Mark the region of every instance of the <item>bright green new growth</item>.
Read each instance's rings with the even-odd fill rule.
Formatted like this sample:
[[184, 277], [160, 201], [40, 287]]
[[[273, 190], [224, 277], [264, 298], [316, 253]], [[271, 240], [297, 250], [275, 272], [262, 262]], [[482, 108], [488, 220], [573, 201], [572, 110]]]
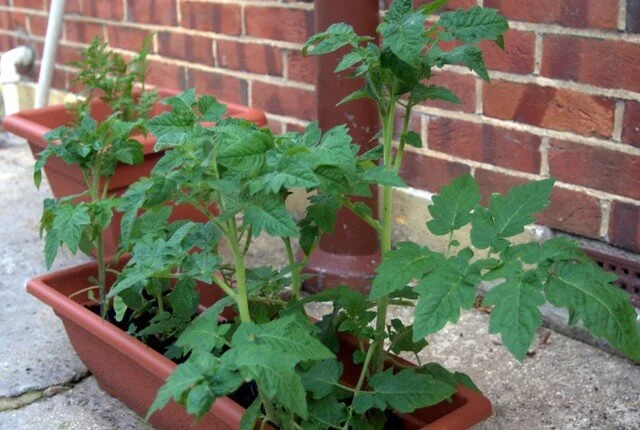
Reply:
[[[152, 35], [147, 35], [139, 52], [127, 62], [121, 55], [109, 49], [108, 44], [98, 36], [94, 37], [88, 47], [83, 51], [81, 60], [68, 63], [79, 70], [70, 85], [80, 84], [82, 88], [81, 93], [84, 99], [76, 102], [69, 107], [79, 119], [86, 113], [90, 113], [91, 102], [96, 96], [106, 103], [113, 112], [121, 112], [123, 121], [131, 121], [139, 118], [148, 119], [151, 108], [157, 97], [157, 90], [145, 91], [145, 80], [149, 66], [147, 58], [152, 42]], [[135, 86], [140, 85], [139, 94], [136, 95]]]

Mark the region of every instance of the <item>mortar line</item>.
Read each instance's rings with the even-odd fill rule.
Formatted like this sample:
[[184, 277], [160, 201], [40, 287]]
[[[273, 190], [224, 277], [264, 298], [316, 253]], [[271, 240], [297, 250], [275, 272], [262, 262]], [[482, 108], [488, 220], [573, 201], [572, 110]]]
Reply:
[[618, 100], [616, 103], [614, 115], [614, 125], [612, 138], [616, 141], [621, 142], [622, 140], [623, 124], [625, 109], [625, 102]]
[[601, 216], [601, 223], [599, 231], [599, 235], [601, 239], [608, 242], [608, 234], [610, 218], [611, 210], [611, 200], [605, 199], [600, 200]]
[[627, 0], [619, 0], [618, 4], [619, 6], [618, 10], [617, 27], [620, 30], [625, 31], [626, 27], [627, 5]]
[[534, 59], [534, 75], [540, 75], [542, 63], [543, 42], [543, 38], [540, 33], [536, 33], [535, 36]]

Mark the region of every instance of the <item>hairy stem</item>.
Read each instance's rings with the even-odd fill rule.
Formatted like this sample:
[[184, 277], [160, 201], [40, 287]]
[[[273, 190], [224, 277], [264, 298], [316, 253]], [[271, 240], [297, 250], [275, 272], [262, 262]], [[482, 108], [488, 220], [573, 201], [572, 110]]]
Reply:
[[405, 112], [403, 122], [398, 149], [398, 151], [393, 164], [393, 171], [398, 172], [401, 166], [404, 152], [405, 144], [405, 139], [402, 138], [407, 132], [411, 115], [412, 105], [408, 103], [405, 107]]
[[338, 197], [341, 204], [344, 206], [361, 219], [376, 230], [379, 233], [381, 229], [381, 225], [379, 221], [367, 215], [358, 212], [355, 205], [351, 201], [344, 197]]
[[358, 381], [354, 390], [353, 401], [349, 407], [348, 416], [343, 428], [345, 430], [349, 429], [349, 424], [353, 414], [353, 404], [360, 391], [362, 388], [368, 368], [378, 344], [383, 344], [379, 341], [375, 341], [368, 349]]

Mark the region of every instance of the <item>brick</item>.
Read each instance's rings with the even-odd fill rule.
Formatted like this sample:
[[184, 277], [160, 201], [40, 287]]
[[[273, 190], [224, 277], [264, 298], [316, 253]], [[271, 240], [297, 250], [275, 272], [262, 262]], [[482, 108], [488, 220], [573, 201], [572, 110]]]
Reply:
[[248, 105], [248, 84], [246, 80], [230, 76], [199, 70], [188, 70], [189, 81], [189, 86], [195, 87], [198, 94], [208, 94], [220, 99], [223, 102], [231, 102], [244, 105]]
[[110, 20], [124, 20], [124, 5], [122, 1], [118, 0], [104, 1], [105, 0], [99, 1], [94, 0], [92, 1], [84, 1], [83, 15]]
[[640, 147], [640, 103], [632, 101], [627, 101], [625, 107], [623, 123], [622, 141], [633, 146]]
[[37, 36], [44, 37], [46, 33], [46, 29], [47, 27], [48, 21], [47, 17], [43, 16], [33, 15], [28, 16], [29, 23], [29, 27], [32, 34]]
[[304, 43], [314, 32], [313, 16], [311, 11], [298, 9], [292, 9], [276, 7], [254, 7], [253, 6], [245, 8], [245, 15], [247, 36], [299, 43]]
[[[82, 12], [82, 0], [65, 0], [65, 9], [64, 7], [65, 14], [77, 13], [78, 14]], [[51, 4], [51, 0], [45, 0], [45, 10], [49, 11]]]
[[[478, 4], [477, 0], [450, 0], [446, 6], [442, 9], [454, 10], [460, 8], [468, 8], [474, 6]], [[426, 4], [430, 3], [434, 0], [414, 0], [413, 3], [414, 7], [417, 7]], [[391, 4], [393, 0], [384, 0], [383, 7], [388, 8]]]
[[430, 149], [459, 157], [515, 170], [537, 174], [540, 170], [540, 137], [528, 133], [500, 128], [485, 124], [480, 124], [444, 118], [431, 117], [429, 121], [428, 132], [428, 145]]
[[181, 7], [181, 25], [186, 28], [225, 34], [230, 35], [240, 35], [242, 31], [241, 19], [241, 10], [239, 5], [204, 2], [188, 1], [184, 1], [180, 3]]
[[282, 51], [278, 48], [267, 45], [218, 40], [216, 51], [217, 67], [246, 71], [254, 73], [282, 76], [283, 72], [282, 55]]
[[627, 32], [640, 33], [640, 0], [627, 0], [626, 13], [626, 28], [625, 26]]
[[302, 56], [301, 52], [296, 50], [291, 50], [287, 52], [288, 70], [288, 79], [291, 80], [312, 84], [316, 84], [317, 72], [317, 57], [313, 56]]
[[565, 89], [539, 86], [534, 84], [525, 84], [502, 81], [495, 81], [483, 85], [483, 110], [485, 115], [500, 119], [511, 120], [546, 128], [564, 131], [571, 131], [583, 135], [608, 137], [612, 136], [615, 106], [614, 100], [602, 97], [589, 95]]
[[65, 29], [65, 39], [73, 42], [88, 43], [96, 36], [104, 37], [103, 26], [100, 24], [77, 21], [64, 21]]
[[480, 45], [484, 53], [485, 62], [488, 69], [514, 73], [527, 74], [534, 72], [535, 60], [535, 34], [531, 32], [520, 31], [516, 30], [509, 30], [505, 35], [505, 50], [500, 49], [494, 42], [484, 41]]
[[583, 145], [573, 142], [553, 140], [550, 144], [548, 156], [551, 176], [565, 182], [584, 186], [614, 194], [640, 199], [640, 156], [603, 148]]
[[149, 65], [149, 72], [146, 79], [146, 82], [157, 87], [175, 89], [181, 90], [187, 87], [184, 67], [173, 64], [169, 64], [152, 60]]
[[636, 44], [610, 40], [602, 40], [560, 35], [549, 35], [543, 39], [543, 56], [541, 74], [549, 77], [568, 80], [572, 80], [601, 87], [626, 89], [634, 91], [640, 91], [640, 82], [637, 78], [640, 73], [640, 45]]
[[177, 25], [177, 17], [176, 0], [128, 0], [127, 5], [127, 20], [132, 22], [171, 26]]
[[0, 11], [0, 28], [7, 30], [16, 31], [22, 31], [26, 32], [26, 25], [27, 17], [24, 13], [12, 11]]
[[438, 71], [424, 84], [428, 85], [438, 85], [449, 89], [455, 93], [459, 98], [462, 103], [456, 104], [444, 101], [427, 101], [422, 103], [424, 106], [456, 111], [461, 111], [471, 113], [475, 112], [476, 106], [476, 80], [474, 76], [470, 75], [466, 75], [445, 71]]
[[454, 179], [459, 177], [469, 172], [470, 170], [469, 166], [456, 162], [435, 158], [430, 156], [408, 151], [406, 151], [404, 155], [402, 166], [400, 171], [400, 175], [409, 186], [433, 192], [438, 192], [442, 186], [446, 185]]
[[83, 49], [78, 47], [74, 47], [62, 44], [59, 44], [56, 60], [56, 64], [65, 65], [71, 62], [80, 61], [82, 58], [82, 53]]
[[302, 89], [275, 85], [256, 81], [252, 83], [252, 105], [262, 109], [266, 112], [281, 115], [294, 117], [307, 120], [315, 120], [317, 115], [316, 102], [316, 96], [314, 92]]
[[151, 33], [147, 30], [136, 28], [116, 26], [107, 26], [107, 32], [109, 44], [112, 48], [119, 48], [138, 52], [141, 48], [146, 37]]
[[[591, 238], [598, 238], [601, 221], [601, 209], [598, 199], [583, 193], [554, 187], [551, 197], [549, 207], [535, 217], [537, 222], [559, 230]], [[483, 169], [477, 169], [475, 176], [483, 196], [482, 204], [488, 204], [490, 195], [494, 193], [506, 194], [510, 188], [530, 182], [526, 179]]]
[[610, 220], [608, 233], [610, 244], [626, 249], [633, 252], [640, 252], [640, 206], [618, 201], [613, 201], [611, 207]]
[[[398, 108], [395, 113], [394, 126], [393, 139], [399, 140], [404, 121], [404, 115], [405, 111], [404, 108]], [[414, 111], [411, 115], [409, 122], [408, 129], [409, 131], [413, 131], [419, 135], [421, 135], [421, 119], [423, 115], [419, 113]]]
[[567, 27], [615, 29], [617, 27], [618, 1], [588, 0], [530, 0], [524, 4], [519, 0], [484, 0], [484, 6], [499, 9], [503, 15], [513, 20], [549, 24], [559, 24]]
[[13, 6], [15, 7], [26, 8], [30, 9], [43, 10], [45, 7], [45, 3], [47, 3], [43, 0], [14, 0], [13, 2]]
[[280, 134], [284, 132], [285, 128], [285, 123], [281, 121], [277, 120], [273, 118], [267, 118], [267, 127], [272, 130], [274, 134]]
[[158, 33], [158, 53], [163, 56], [206, 65], [214, 65], [213, 48], [213, 41], [205, 37], [179, 33], [165, 32]]

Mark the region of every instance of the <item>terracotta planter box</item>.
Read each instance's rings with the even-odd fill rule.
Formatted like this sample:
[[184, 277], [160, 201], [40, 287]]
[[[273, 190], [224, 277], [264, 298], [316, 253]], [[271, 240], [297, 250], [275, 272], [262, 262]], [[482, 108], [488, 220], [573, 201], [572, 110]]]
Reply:
[[[71, 124], [73, 120], [72, 115], [63, 104], [21, 112], [7, 117], [3, 120], [2, 125], [6, 130], [26, 139], [35, 159], [49, 144], [44, 138], [44, 134], [57, 127]], [[146, 137], [142, 135], [133, 136], [143, 145], [144, 162], [133, 166], [120, 164], [109, 182], [109, 192], [119, 195], [125, 192], [129, 185], [141, 178], [148, 176], [157, 162], [163, 156], [163, 151], [154, 153], [155, 138], [149, 133]], [[80, 169], [76, 166], [71, 166], [52, 156], [44, 169], [53, 194], [57, 198], [79, 193], [86, 190]], [[228, 116], [242, 118], [254, 122], [260, 126], [266, 126], [266, 117], [263, 111], [245, 106], [228, 103]], [[118, 213], [104, 234], [105, 255], [114, 255], [119, 242], [121, 216]], [[197, 221], [205, 221], [204, 216], [198, 211], [187, 205], [175, 206], [170, 221], [186, 219]], [[93, 100], [91, 107], [92, 116], [99, 120], [105, 119], [110, 113], [108, 106], [100, 100]], [[159, 100], [180, 93], [175, 90], [159, 89]], [[152, 108], [151, 117], [164, 111], [169, 110], [168, 106], [157, 103]]]
[[[96, 276], [97, 268], [95, 262], [36, 277], [28, 282], [27, 291], [51, 307], [62, 320], [70, 340], [79, 357], [95, 377], [100, 387], [112, 396], [117, 398], [140, 415], [144, 416], [152, 402], [158, 389], [176, 366], [173, 362], [87, 309], [88, 298], [82, 294], [69, 298], [71, 294], [87, 286], [87, 277]], [[491, 416], [492, 405], [485, 396], [459, 386], [452, 403], [445, 402], [402, 416], [406, 429], [451, 430], [467, 429]], [[217, 399], [210, 412], [194, 426], [194, 421], [183, 408], [172, 402], [152, 416], [150, 423], [159, 429], [237, 429], [245, 409], [228, 397]], [[339, 357], [344, 365], [344, 382], [353, 386], [360, 371], [351, 362], [352, 352], [357, 347], [354, 338], [342, 337]], [[201, 302], [204, 306], [212, 304], [219, 298], [217, 288], [201, 284]], [[398, 358], [398, 362], [409, 365], [410, 363]], [[109, 274], [109, 282], [113, 282], [113, 275]]]

